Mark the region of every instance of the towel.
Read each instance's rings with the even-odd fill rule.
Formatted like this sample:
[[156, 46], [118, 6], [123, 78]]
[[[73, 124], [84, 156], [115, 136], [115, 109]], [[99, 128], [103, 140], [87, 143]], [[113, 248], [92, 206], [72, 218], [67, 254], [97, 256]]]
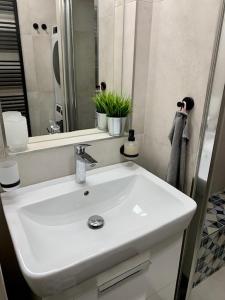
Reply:
[[171, 152], [167, 175], [167, 182], [177, 188], [181, 191], [184, 191], [185, 182], [186, 164], [187, 150], [187, 146], [189, 139], [189, 126], [188, 117], [187, 113], [178, 111], [180, 112], [176, 112], [171, 131], [170, 130], [169, 138], [172, 147]]

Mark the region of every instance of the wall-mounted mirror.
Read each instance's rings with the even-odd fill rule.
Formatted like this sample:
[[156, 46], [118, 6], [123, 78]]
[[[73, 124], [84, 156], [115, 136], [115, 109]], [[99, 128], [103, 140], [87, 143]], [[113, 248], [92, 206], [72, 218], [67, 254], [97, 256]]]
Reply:
[[[122, 80], [123, 66], [124, 27], [124, 0], [113, 0], [109, 1], [101, 0], [13, 0], [5, 7], [3, 19], [5, 46], [0, 49], [1, 68], [3, 66], [1, 73], [8, 72], [7, 85], [1, 93], [2, 112], [12, 110], [20, 111], [27, 118], [30, 136], [34, 137], [56, 132], [66, 132], [94, 128], [96, 127], [96, 110], [92, 98], [98, 89], [105, 89], [123, 94]], [[16, 44], [20, 34], [21, 47]], [[18, 9], [14, 10], [13, 2], [17, 4]]]

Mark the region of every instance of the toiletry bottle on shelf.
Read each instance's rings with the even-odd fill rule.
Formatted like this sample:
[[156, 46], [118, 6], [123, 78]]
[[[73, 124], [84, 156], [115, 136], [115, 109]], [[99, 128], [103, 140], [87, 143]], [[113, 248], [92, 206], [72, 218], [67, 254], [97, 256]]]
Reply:
[[135, 133], [133, 129], [130, 129], [129, 132], [128, 141], [124, 143], [124, 156], [132, 158], [133, 156], [133, 158], [137, 157], [139, 153], [138, 144], [135, 140], [135, 136], [134, 133]]

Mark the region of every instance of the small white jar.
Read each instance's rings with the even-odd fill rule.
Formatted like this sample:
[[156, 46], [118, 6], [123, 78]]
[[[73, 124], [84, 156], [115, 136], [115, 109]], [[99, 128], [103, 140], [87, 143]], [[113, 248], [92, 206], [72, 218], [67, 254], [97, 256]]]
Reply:
[[0, 182], [1, 186], [4, 191], [12, 191], [16, 189], [20, 186], [20, 180], [18, 166], [17, 162], [14, 160], [7, 160], [0, 162]]

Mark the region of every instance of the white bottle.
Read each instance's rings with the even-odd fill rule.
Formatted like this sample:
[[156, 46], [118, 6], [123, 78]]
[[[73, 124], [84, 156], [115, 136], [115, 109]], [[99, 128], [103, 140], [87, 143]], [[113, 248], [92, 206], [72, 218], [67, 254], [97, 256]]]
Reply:
[[22, 113], [18, 112], [14, 111], [15, 112], [4, 112], [3, 118], [5, 130], [7, 146], [8, 146], [10, 151], [13, 152], [18, 152], [26, 150], [28, 142], [28, 136], [27, 121], [25, 117], [20, 114]]
[[139, 149], [138, 144], [135, 140], [134, 131], [135, 130], [131, 129], [129, 131], [128, 141], [124, 143], [124, 155], [129, 158], [133, 158], [137, 157], [139, 153]]

